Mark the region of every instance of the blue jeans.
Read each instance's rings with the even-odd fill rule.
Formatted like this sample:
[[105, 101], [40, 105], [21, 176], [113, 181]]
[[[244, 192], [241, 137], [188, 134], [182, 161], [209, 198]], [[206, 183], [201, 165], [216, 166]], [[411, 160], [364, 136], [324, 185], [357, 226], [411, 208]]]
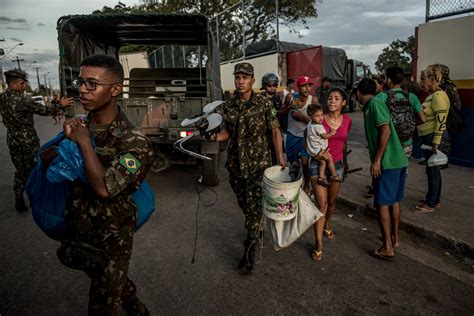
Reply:
[[[428, 191], [425, 198], [425, 203], [431, 208], [435, 208], [436, 204], [440, 203], [440, 199], [442, 187], [442, 183], [441, 170], [444, 166], [437, 166], [429, 167], [427, 163], [426, 168], [426, 172], [428, 179]], [[432, 146], [432, 142], [434, 134], [429, 134], [422, 137], [422, 143], [427, 145]], [[450, 142], [446, 131], [444, 132], [442, 142], [439, 147], [440, 150], [446, 153], [446, 149], [444, 145], [446, 142]], [[433, 153], [431, 150], [424, 150], [424, 156], [427, 161]]]

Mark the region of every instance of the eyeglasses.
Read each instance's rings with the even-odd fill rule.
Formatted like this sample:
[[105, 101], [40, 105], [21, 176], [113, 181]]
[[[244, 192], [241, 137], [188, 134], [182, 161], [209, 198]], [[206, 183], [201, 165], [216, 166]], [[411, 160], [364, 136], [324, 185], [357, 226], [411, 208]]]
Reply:
[[276, 87], [279, 85], [275, 84], [267, 84], [266, 87]]
[[72, 83], [72, 87], [76, 89], [80, 89], [80, 88], [84, 83], [87, 90], [92, 91], [96, 90], [98, 84], [99, 85], [113, 85], [118, 83], [103, 83], [90, 80], [91, 79], [75, 78]]

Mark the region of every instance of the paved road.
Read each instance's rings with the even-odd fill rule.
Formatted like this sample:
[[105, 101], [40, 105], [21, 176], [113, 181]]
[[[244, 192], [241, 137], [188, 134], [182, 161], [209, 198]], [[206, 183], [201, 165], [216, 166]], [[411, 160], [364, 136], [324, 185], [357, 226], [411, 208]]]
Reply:
[[[402, 235], [402, 244], [396, 259], [390, 262], [376, 260], [367, 255], [367, 251], [378, 245], [378, 229], [374, 222], [365, 218], [348, 217], [344, 211], [336, 214], [334, 225], [336, 238], [326, 243], [323, 262], [315, 263], [309, 257], [313, 242], [312, 231], [308, 232], [290, 248], [276, 252], [266, 235], [261, 262], [252, 275], [240, 275], [235, 268], [242, 254], [244, 237], [243, 218], [227, 182], [227, 173], [222, 169], [224, 176], [219, 186], [215, 188], [219, 200], [212, 207], [200, 207], [197, 217], [198, 196], [196, 190], [201, 169], [190, 166], [177, 166], [158, 174], [151, 174], [148, 178], [156, 193], [157, 211], [150, 220], [136, 235], [130, 275], [137, 285], [141, 297], [147, 304], [152, 314], [344, 314], [441, 314], [472, 315], [474, 311], [472, 271], [452, 258], [412, 242]], [[5, 144], [5, 128], [0, 126], [0, 315], [85, 315], [87, 307], [88, 280], [82, 272], [64, 268], [54, 256], [58, 243], [49, 239], [35, 226], [30, 213], [19, 214], [14, 211], [11, 185], [13, 172]], [[49, 118], [38, 118], [37, 122], [43, 142], [53, 135], [58, 129]], [[214, 192], [207, 190], [201, 194], [202, 202], [213, 202]], [[191, 262], [194, 246], [196, 217], [198, 232], [195, 262]]]

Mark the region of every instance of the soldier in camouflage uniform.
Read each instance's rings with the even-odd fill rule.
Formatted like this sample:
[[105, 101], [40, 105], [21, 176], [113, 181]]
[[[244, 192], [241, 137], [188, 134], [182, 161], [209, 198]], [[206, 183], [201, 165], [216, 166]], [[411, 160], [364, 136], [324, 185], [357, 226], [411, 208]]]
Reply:
[[[85, 173], [88, 183], [78, 180], [74, 182], [70, 200], [64, 214], [68, 221], [70, 235], [64, 239], [57, 253], [61, 262], [68, 267], [85, 271], [91, 279], [88, 311], [90, 315], [117, 315], [120, 304], [129, 315], [150, 315], [145, 305], [137, 298], [135, 285], [127, 276], [132, 250], [134, 227], [137, 222], [137, 207], [130, 196], [137, 190], [144, 179], [154, 160], [154, 155], [150, 141], [140, 130], [131, 123], [117, 105], [117, 97], [122, 93], [123, 69], [117, 60], [109, 56], [95, 55], [84, 59], [80, 68], [80, 77], [73, 82], [79, 90], [81, 103], [89, 114], [85, 122], [75, 118], [67, 120], [64, 124], [65, 136], [77, 143], [83, 155]], [[91, 141], [91, 133], [95, 143], [95, 151]]]
[[264, 170], [271, 166], [271, 162], [268, 135], [272, 135], [273, 142], [279, 163], [283, 167], [287, 164], [282, 151], [282, 138], [275, 110], [270, 100], [259, 94], [253, 93], [252, 86], [255, 80], [253, 66], [248, 63], [240, 63], [235, 65], [234, 72], [234, 81], [238, 94], [225, 103], [223, 110], [223, 114], [225, 122], [225, 128], [218, 134], [210, 138], [217, 141], [230, 140], [228, 150], [226, 166], [229, 172], [229, 180], [232, 188], [237, 196], [238, 204], [242, 209], [245, 216], [245, 226], [247, 230], [247, 236], [244, 254], [239, 264], [239, 269], [245, 272], [249, 272], [253, 269], [256, 245], [262, 226], [262, 191], [261, 184]]
[[[262, 78], [261, 90], [263, 90], [262, 95], [267, 98], [272, 102], [273, 106], [278, 113], [282, 105], [281, 97], [277, 93], [277, 88], [279, 84], [279, 77], [274, 73], [266, 73]], [[272, 140], [272, 135], [271, 130], [267, 136], [271, 152], [272, 165], [278, 164], [278, 161]], [[279, 121], [280, 127], [283, 131], [285, 121], [279, 117], [277, 117]]]
[[[8, 87], [7, 91], [0, 96], [0, 111], [3, 118], [3, 122], [7, 129], [7, 143], [10, 153], [12, 161], [15, 167], [14, 183], [13, 187], [15, 194], [15, 206], [18, 211], [26, 211], [27, 209], [23, 195], [25, 188], [25, 183], [29, 175], [35, 164], [35, 157], [40, 144], [39, 139], [35, 130], [33, 115], [56, 115], [57, 109], [39, 104], [35, 103], [30, 96], [24, 94], [28, 82], [26, 73], [20, 70], [11, 70], [4, 73]], [[73, 98], [69, 99], [62, 99], [60, 105], [63, 107], [73, 104]]]

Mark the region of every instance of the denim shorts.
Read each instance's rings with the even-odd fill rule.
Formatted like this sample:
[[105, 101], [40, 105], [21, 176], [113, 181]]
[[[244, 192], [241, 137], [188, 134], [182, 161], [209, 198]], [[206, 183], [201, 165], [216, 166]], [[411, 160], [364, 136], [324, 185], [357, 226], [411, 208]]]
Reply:
[[[316, 176], [319, 177], [319, 161], [313, 158], [311, 158], [309, 163], [309, 167], [308, 172], [310, 177]], [[334, 163], [336, 171], [336, 174], [343, 179], [344, 169], [343, 161], [341, 160]], [[328, 178], [330, 177], [330, 172], [328, 167], [326, 164], [326, 168], [325, 173]]]
[[375, 179], [374, 184], [374, 205], [392, 205], [401, 202], [403, 199], [407, 172], [407, 168], [406, 167], [402, 168], [383, 170], [378, 178]]

